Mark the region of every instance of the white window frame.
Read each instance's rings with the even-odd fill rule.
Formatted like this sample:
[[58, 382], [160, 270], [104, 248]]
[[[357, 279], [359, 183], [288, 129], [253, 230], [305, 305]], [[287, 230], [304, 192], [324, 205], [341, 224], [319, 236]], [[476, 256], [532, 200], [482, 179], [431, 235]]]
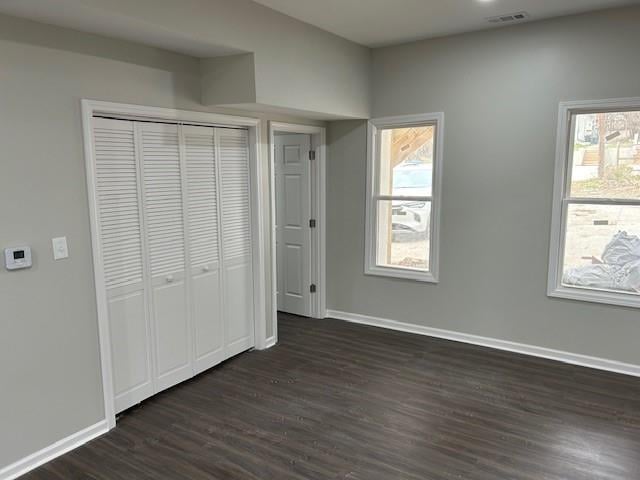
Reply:
[[[439, 250], [441, 197], [444, 127], [444, 112], [423, 114], [387, 117], [373, 119], [368, 122], [366, 225], [365, 266], [365, 274], [405, 279], [431, 283], [439, 283]], [[429, 270], [412, 269], [378, 265], [377, 258], [377, 206], [379, 200], [391, 200], [399, 198], [392, 195], [380, 195], [378, 178], [379, 164], [378, 156], [379, 132], [387, 129], [417, 127], [422, 126], [435, 126], [433, 165], [433, 180], [431, 197], [404, 197], [408, 200], [431, 201], [431, 214], [429, 254]]]
[[583, 114], [622, 111], [640, 110], [640, 97], [587, 101], [560, 102], [558, 120], [557, 141], [550, 248], [547, 296], [553, 297], [614, 305], [640, 308], [640, 295], [588, 287], [562, 285], [567, 212], [569, 204], [630, 205], [640, 205], [640, 200], [600, 198], [570, 198], [570, 189], [572, 162], [571, 148], [575, 136], [573, 119], [576, 114]]

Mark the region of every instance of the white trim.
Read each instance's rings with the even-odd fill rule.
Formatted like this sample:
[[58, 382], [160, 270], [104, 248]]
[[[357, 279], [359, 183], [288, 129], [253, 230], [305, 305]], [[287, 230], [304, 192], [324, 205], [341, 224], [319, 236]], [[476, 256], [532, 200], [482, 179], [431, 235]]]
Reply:
[[58, 441], [44, 448], [5, 467], [0, 470], [0, 480], [13, 480], [42, 465], [86, 443], [107, 432], [110, 428], [107, 421], [104, 420], [97, 423]]
[[[270, 179], [271, 203], [271, 219], [275, 219], [275, 166], [274, 149], [276, 132], [294, 133], [311, 135], [312, 147], [316, 153], [316, 160], [312, 163], [311, 176], [313, 184], [312, 193], [312, 215], [316, 220], [316, 227], [312, 232], [312, 242], [311, 263], [312, 281], [317, 287], [317, 293], [312, 298], [312, 318], [326, 318], [326, 312], [326, 155], [326, 127], [269, 121]], [[272, 293], [273, 301], [273, 321], [274, 329], [273, 334], [277, 342], [277, 319], [276, 276], [275, 225], [272, 220], [271, 228], [272, 232], [272, 257], [271, 262], [273, 289]]]
[[91, 228], [94, 275], [95, 280], [101, 367], [106, 424], [109, 430], [115, 426], [115, 407], [112, 378], [112, 364], [107, 302], [98, 225], [96, 188], [93, 161], [92, 118], [95, 114], [112, 115], [120, 118], [166, 120], [170, 121], [220, 126], [234, 126], [248, 128], [252, 178], [251, 178], [252, 201], [256, 203], [252, 207], [252, 220], [258, 224], [258, 232], [253, 235], [254, 299], [255, 322], [254, 327], [254, 339], [256, 348], [261, 349], [267, 344], [265, 299], [266, 291], [266, 264], [265, 241], [262, 226], [264, 226], [263, 213], [265, 209], [261, 194], [261, 188], [266, 174], [262, 166], [262, 151], [261, 120], [254, 118], [233, 116], [221, 114], [170, 109], [83, 99], [81, 102], [85, 160]]
[[327, 309], [326, 304], [327, 297], [326, 276], [326, 241], [327, 227], [326, 204], [326, 173], [327, 159], [326, 128], [321, 127], [318, 134], [311, 139], [315, 138], [314, 144], [316, 148], [316, 174], [315, 178], [316, 188], [316, 210], [315, 214], [318, 221], [318, 225], [316, 229], [316, 243], [317, 247], [316, 262], [316, 281], [318, 288], [315, 311], [316, 317], [321, 319], [325, 318]]
[[542, 358], [553, 360], [569, 364], [633, 376], [640, 377], [640, 365], [630, 364], [608, 359], [590, 356], [498, 339], [423, 326], [376, 317], [333, 310], [327, 310], [328, 318], [333, 318], [354, 323], [421, 335], [476, 345]]
[[260, 119], [249, 117], [243, 117], [223, 114], [156, 107], [83, 99], [82, 104], [91, 110], [91, 114], [113, 114], [119, 118], [130, 117], [133, 119], [163, 119], [176, 122], [201, 123], [205, 126], [223, 126], [254, 127], [260, 124]]
[[277, 341], [277, 337], [273, 336], [269, 338], [267, 338], [265, 344], [264, 349], [268, 349], [276, 345]]
[[96, 295], [100, 356], [105, 417], [109, 429], [115, 428], [115, 397], [113, 385], [110, 333], [108, 318], [108, 304], [106, 292], [104, 269], [102, 259], [102, 248], [99, 239], [99, 224], [97, 204], [97, 191], [92, 134], [92, 119], [94, 111], [94, 105], [90, 101], [82, 100], [81, 105], [87, 189], [90, 217], [90, 227], [93, 257], [94, 276]]
[[[554, 181], [552, 219], [550, 239], [548, 279], [547, 286], [547, 295], [551, 297], [621, 306], [640, 308], [640, 296], [632, 293], [617, 292], [584, 287], [561, 285], [562, 277], [565, 239], [566, 235], [566, 221], [567, 205], [574, 203], [591, 203], [589, 198], [569, 198], [567, 194], [569, 190], [570, 174], [572, 163], [570, 148], [574, 135], [572, 117], [577, 114], [640, 109], [640, 97], [630, 98], [561, 102], [559, 106]], [[634, 205], [639, 203], [633, 200], [623, 202], [619, 199], [594, 199], [593, 203], [604, 204], [625, 204]]]
[[380, 117], [370, 120], [370, 123], [374, 125], [378, 128], [400, 128], [414, 126], [419, 126], [425, 123], [433, 122], [442, 120], [444, 117], [444, 113], [440, 112], [436, 113], [415, 114], [392, 116]]
[[[365, 274], [405, 279], [430, 283], [439, 283], [439, 258], [442, 184], [443, 159], [445, 118], [443, 112], [431, 113], [377, 118], [369, 121], [367, 131], [367, 170], [366, 203], [365, 258]], [[378, 195], [376, 183], [377, 171], [376, 153], [377, 149], [377, 133], [379, 129], [419, 126], [427, 124], [435, 124], [436, 134], [434, 141], [434, 167], [431, 197], [426, 201], [431, 201], [429, 271], [377, 265], [376, 250], [377, 235], [376, 230], [377, 200], [396, 199], [395, 195]], [[424, 200], [428, 197], [407, 197], [408, 200], [415, 199]]]
[[428, 283], [438, 283], [438, 279], [431, 273], [433, 272], [409, 268], [397, 268], [386, 266], [382, 266], [371, 264], [367, 264], [365, 267], [365, 275], [372, 275], [410, 280]]
[[386, 200], [390, 201], [397, 200], [411, 201], [422, 202], [433, 202], [433, 196], [417, 196], [383, 195], [375, 195], [375, 200]]
[[631, 199], [609, 198], [600, 198], [578, 197], [573, 197], [564, 200], [569, 204], [588, 204], [611, 205], [619, 205], [640, 206], [640, 199]]
[[598, 303], [620, 306], [640, 308], [640, 295], [629, 293], [618, 293], [611, 291], [578, 286], [572, 287], [561, 285], [554, 288], [549, 288], [548, 293], [549, 297]]
[[627, 108], [634, 109], [640, 109], [640, 97], [624, 97], [622, 98], [592, 100], [565, 101], [560, 103], [560, 108], [568, 110], [574, 113], [591, 113], [606, 112], [612, 110], [623, 110]]
[[267, 290], [267, 263], [266, 240], [264, 235], [265, 211], [270, 207], [263, 202], [263, 187], [264, 177], [268, 174], [263, 165], [263, 152], [261, 123], [258, 119], [249, 132], [250, 168], [251, 174], [250, 184], [252, 221], [258, 228], [251, 228], [254, 255], [252, 268], [254, 280], [254, 338], [255, 348], [259, 350], [266, 348], [266, 339], [269, 335], [266, 330], [267, 320], [266, 300]]

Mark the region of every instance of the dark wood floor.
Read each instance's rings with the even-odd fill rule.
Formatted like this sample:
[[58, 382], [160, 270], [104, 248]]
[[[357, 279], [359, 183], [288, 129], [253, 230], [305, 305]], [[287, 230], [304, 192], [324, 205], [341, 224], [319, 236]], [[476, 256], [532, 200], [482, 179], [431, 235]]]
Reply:
[[469, 345], [355, 325], [332, 320], [307, 320], [283, 314], [280, 318], [280, 344], [268, 351], [247, 353], [151, 399], [121, 417], [115, 430], [25, 476], [24, 480], [87, 479], [243, 479], [343, 479], [358, 480], [431, 479], [516, 480], [640, 479], [640, 379], [597, 371]]

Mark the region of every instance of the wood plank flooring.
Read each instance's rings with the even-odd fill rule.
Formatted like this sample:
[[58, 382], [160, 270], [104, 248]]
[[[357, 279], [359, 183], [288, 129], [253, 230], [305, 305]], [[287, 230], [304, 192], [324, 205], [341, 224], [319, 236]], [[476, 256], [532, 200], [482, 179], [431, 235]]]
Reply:
[[327, 320], [310, 320], [282, 314], [279, 323], [280, 344], [267, 351], [245, 353], [210, 371], [153, 398], [123, 415], [113, 431], [23, 477], [27, 480], [88, 479], [189, 479], [250, 480], [254, 479], [445, 480], [635, 480], [640, 479], [640, 379], [612, 374], [470, 345]]

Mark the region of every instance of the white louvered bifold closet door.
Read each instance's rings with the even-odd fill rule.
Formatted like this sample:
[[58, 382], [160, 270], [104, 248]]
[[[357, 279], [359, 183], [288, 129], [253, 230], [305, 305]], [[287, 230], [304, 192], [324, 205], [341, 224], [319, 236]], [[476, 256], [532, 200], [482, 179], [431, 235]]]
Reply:
[[152, 341], [144, 272], [141, 196], [136, 154], [136, 134], [133, 122], [129, 121], [93, 118], [94, 176], [99, 233], [108, 309], [114, 391], [116, 411], [121, 411], [154, 394], [152, 366]]
[[218, 156], [221, 206], [222, 248], [223, 262], [222, 266], [225, 344], [225, 355], [229, 357], [254, 346], [254, 312], [252, 259], [250, 169], [249, 162], [248, 131], [242, 130], [215, 128]]
[[250, 163], [247, 131], [238, 129], [93, 118], [94, 178], [100, 252], [99, 265], [103, 273], [108, 307], [116, 413], [149, 397], [254, 346], [254, 306], [252, 262]]
[[146, 249], [150, 274], [155, 358], [156, 391], [160, 391], [193, 376], [191, 337], [191, 331], [188, 313], [185, 262], [184, 208], [182, 190], [182, 167], [178, 125], [137, 122], [140, 140], [139, 144], [141, 148], [144, 209], [144, 217], [146, 229]]
[[189, 271], [191, 283], [190, 307], [193, 327], [195, 360], [194, 367], [196, 374], [201, 372], [225, 360], [223, 313], [222, 308], [221, 287], [219, 210], [217, 179], [217, 169], [214, 127], [182, 126], [187, 179], [186, 184], [188, 212], [187, 217], [190, 258]]

